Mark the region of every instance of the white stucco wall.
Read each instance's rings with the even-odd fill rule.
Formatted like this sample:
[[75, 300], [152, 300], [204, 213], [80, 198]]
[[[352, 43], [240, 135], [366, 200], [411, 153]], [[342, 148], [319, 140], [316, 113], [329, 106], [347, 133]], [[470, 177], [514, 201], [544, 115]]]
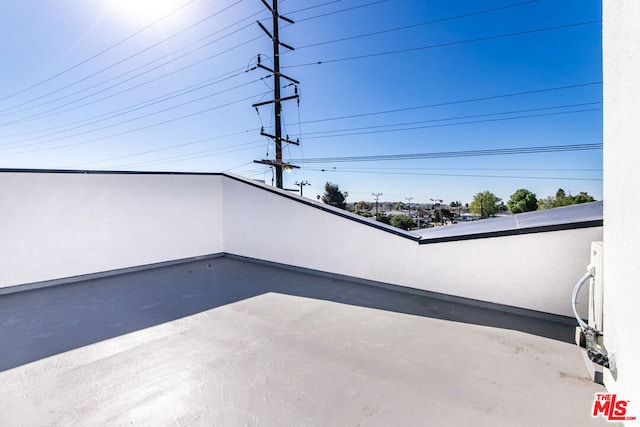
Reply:
[[320, 210], [229, 178], [223, 180], [224, 203], [223, 212], [225, 235], [225, 252], [270, 261], [355, 277], [556, 314], [571, 316], [571, 292], [576, 282], [584, 273], [589, 262], [591, 241], [602, 239], [602, 227], [423, 245]]
[[640, 3], [636, 0], [612, 0], [603, 2], [604, 144], [604, 219], [605, 223], [604, 244], [604, 343], [608, 351], [612, 353], [617, 367], [617, 380], [605, 371], [605, 385], [610, 392], [618, 393], [620, 399], [630, 400], [629, 415], [640, 417], [640, 335], [638, 331], [640, 316], [640, 177]]
[[0, 176], [0, 259], [3, 265], [0, 269], [0, 287], [43, 281], [222, 252], [220, 176], [192, 175], [112, 174], [46, 173], [14, 173], [2, 172]]
[[561, 315], [571, 315], [570, 295], [574, 282], [585, 272], [592, 240], [602, 240], [602, 227], [421, 245], [416, 242], [316, 208], [236, 178], [212, 175], [42, 173], [0, 173], [0, 257], [6, 263], [0, 271], [0, 287], [4, 287], [69, 277], [223, 252], [311, 269]]

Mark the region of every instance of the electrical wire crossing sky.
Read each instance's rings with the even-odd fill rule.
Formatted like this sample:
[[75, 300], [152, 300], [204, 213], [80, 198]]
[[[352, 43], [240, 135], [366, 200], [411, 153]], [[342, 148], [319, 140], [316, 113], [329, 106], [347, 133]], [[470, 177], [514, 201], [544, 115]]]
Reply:
[[[304, 196], [315, 199], [329, 181], [349, 193], [349, 202], [373, 200], [373, 193], [382, 201], [425, 203], [432, 199], [470, 202], [475, 194], [487, 190], [506, 201], [518, 189], [527, 188], [541, 198], [554, 195], [559, 188], [573, 195], [583, 191], [602, 199], [602, 97], [601, 2], [597, 0], [493, 0], [444, 2], [429, 0], [279, 0], [278, 10], [291, 21], [279, 20], [279, 40], [295, 49], [281, 48], [281, 70], [300, 84], [282, 78], [281, 97], [300, 96], [282, 104], [282, 136], [301, 145], [283, 143], [283, 159], [301, 167], [284, 171], [284, 187], [299, 192], [298, 183], [305, 182]], [[274, 80], [270, 72], [255, 66], [273, 67], [272, 43], [259, 25], [271, 30], [272, 16], [261, 0], [23, 0], [0, 3], [0, 23], [4, 39], [0, 72], [0, 168], [23, 168], [210, 172], [230, 172], [273, 185], [274, 169], [253, 160], [275, 160], [274, 141], [260, 133], [274, 134], [274, 104], [251, 107], [274, 99]]]

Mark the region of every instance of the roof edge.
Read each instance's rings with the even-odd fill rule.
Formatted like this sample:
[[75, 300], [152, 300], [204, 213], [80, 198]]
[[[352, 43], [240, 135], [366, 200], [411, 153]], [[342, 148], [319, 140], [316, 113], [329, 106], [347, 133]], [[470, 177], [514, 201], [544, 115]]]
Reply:
[[512, 229], [481, 233], [464, 234], [460, 235], [432, 238], [422, 238], [419, 242], [420, 245], [438, 243], [480, 239], [489, 238], [522, 235], [546, 232], [570, 230], [597, 227], [603, 227], [603, 220], [592, 220], [590, 221], [583, 221], [548, 225], [544, 226], [516, 229]]

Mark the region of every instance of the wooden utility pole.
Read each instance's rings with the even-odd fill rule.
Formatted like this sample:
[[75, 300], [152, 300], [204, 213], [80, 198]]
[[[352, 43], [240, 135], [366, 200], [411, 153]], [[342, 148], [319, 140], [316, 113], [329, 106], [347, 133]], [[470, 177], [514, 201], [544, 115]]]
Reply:
[[294, 96], [281, 97], [281, 90], [280, 77], [284, 78], [296, 85], [300, 82], [285, 75], [280, 72], [280, 55], [279, 50], [280, 46], [293, 50], [295, 48], [283, 43], [279, 39], [279, 18], [293, 25], [294, 21], [278, 14], [278, 0], [272, 0], [271, 7], [265, 0], [261, 0], [262, 2], [272, 14], [272, 28], [273, 34], [261, 23], [257, 21], [259, 27], [273, 40], [273, 60], [274, 68], [271, 69], [261, 64], [259, 55], [257, 67], [270, 72], [274, 79], [274, 99], [269, 101], [258, 103], [253, 105], [254, 108], [264, 105], [273, 103], [275, 115], [274, 126], [275, 130], [273, 135], [264, 132], [262, 128], [261, 135], [266, 136], [273, 139], [275, 143], [275, 160], [256, 160], [255, 163], [270, 165], [275, 168], [276, 182], [276, 187], [282, 189], [283, 187], [283, 169], [296, 168], [300, 167], [283, 162], [282, 157], [282, 142], [299, 145], [299, 140], [293, 141], [282, 137], [282, 101], [299, 98], [296, 87]]

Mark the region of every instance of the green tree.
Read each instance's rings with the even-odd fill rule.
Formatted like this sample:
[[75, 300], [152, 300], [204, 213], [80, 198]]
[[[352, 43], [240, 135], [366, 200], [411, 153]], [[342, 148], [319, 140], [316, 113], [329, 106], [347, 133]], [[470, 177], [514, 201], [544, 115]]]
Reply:
[[322, 201], [326, 204], [342, 209], [346, 209], [346, 198], [348, 194], [345, 192], [341, 192], [338, 185], [327, 182], [325, 185], [325, 191], [322, 197]]
[[440, 210], [442, 218], [451, 219], [455, 216], [453, 212], [446, 208], [441, 208]]
[[565, 192], [562, 188], [559, 188], [556, 193], [554, 204], [554, 207], [558, 207], [565, 206], [573, 204], [572, 202], [572, 198], [571, 196], [567, 196]]
[[390, 225], [399, 228], [406, 230], [411, 229], [414, 225], [413, 221], [411, 217], [407, 215], [390, 215]]
[[480, 215], [483, 219], [496, 214], [498, 210], [497, 203], [502, 200], [496, 196], [492, 193], [488, 191], [484, 191], [476, 194], [473, 201], [469, 205], [470, 212], [476, 215]]
[[437, 223], [439, 223], [443, 220], [442, 219], [441, 211], [438, 209], [434, 211], [433, 216], [433, 221]]
[[596, 200], [585, 192], [581, 192], [576, 196], [567, 195], [563, 189], [559, 189], [556, 193], [555, 197], [548, 197], [544, 199], [539, 200], [538, 203], [539, 209], [548, 209], [565, 206], [576, 204], [586, 203], [595, 201]]
[[538, 200], [538, 209], [551, 209], [555, 207], [555, 199], [550, 196], [546, 198]]
[[509, 211], [514, 214], [525, 212], [534, 211], [538, 209], [538, 201], [535, 193], [533, 193], [526, 189], [522, 188], [517, 190], [516, 192], [512, 194], [507, 204]]
[[358, 201], [356, 205], [356, 210], [359, 211], [368, 211], [371, 209], [371, 205], [368, 202], [364, 201]]
[[454, 217], [454, 215], [449, 209], [445, 208], [439, 208], [434, 211], [433, 217], [433, 221], [435, 222], [444, 223], [445, 219], [450, 219]]
[[376, 220], [382, 223], [390, 225], [390, 217], [383, 213], [379, 213], [376, 217]]
[[580, 192], [579, 195], [575, 196], [572, 197], [572, 204], [578, 204], [596, 201], [593, 197], [589, 195], [585, 192]]

